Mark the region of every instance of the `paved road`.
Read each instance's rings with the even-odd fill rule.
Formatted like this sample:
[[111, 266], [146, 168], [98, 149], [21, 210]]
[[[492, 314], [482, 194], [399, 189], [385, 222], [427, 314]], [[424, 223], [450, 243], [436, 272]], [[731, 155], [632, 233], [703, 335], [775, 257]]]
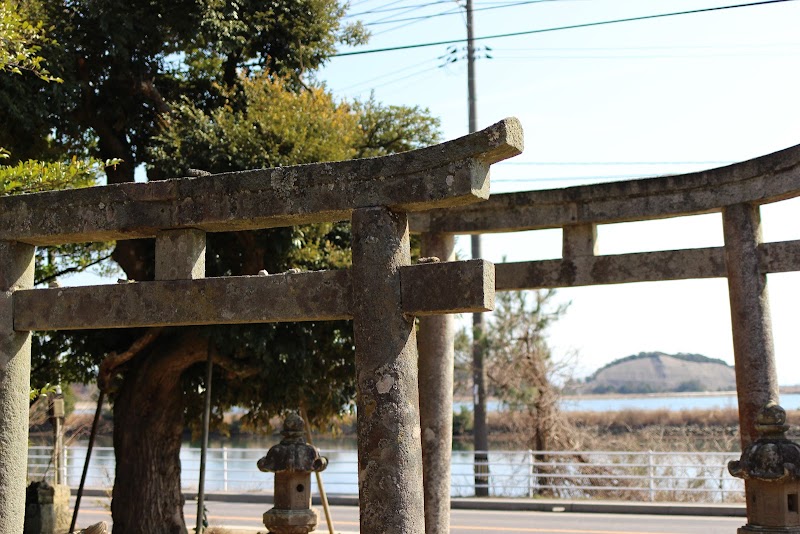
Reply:
[[[451, 534], [473, 534], [477, 532], [515, 534], [734, 534], [745, 522], [744, 518], [719, 518], [672, 516], [656, 516], [621, 514], [579, 514], [573, 513], [452, 510]], [[245, 529], [254, 532], [266, 530], [260, 522], [261, 516], [271, 505], [212, 502], [208, 503], [210, 524]], [[107, 510], [108, 500], [86, 497], [83, 501], [79, 518], [79, 526], [85, 526], [103, 519], [110, 522], [110, 514]], [[358, 508], [349, 506], [333, 506], [332, 510], [333, 520], [337, 533], [353, 533], [358, 531]], [[184, 510], [188, 525], [193, 525], [197, 506], [191, 501]], [[320, 515], [321, 524], [316, 532], [327, 534], [321, 507], [316, 507]]]

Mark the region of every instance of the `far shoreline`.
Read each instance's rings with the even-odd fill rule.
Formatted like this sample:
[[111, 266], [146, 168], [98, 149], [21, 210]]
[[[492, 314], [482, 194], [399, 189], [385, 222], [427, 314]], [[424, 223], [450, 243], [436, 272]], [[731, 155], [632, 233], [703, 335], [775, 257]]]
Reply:
[[[593, 400], [610, 399], [633, 398], [653, 398], [676, 397], [684, 397], [688, 398], [697, 397], [713, 397], [734, 396], [737, 394], [736, 390], [727, 390], [723, 391], [691, 392], [663, 392], [641, 393], [622, 393], [584, 394], [562, 395], [562, 400]], [[800, 393], [800, 385], [793, 385], [791, 386], [779, 386], [779, 394], [791, 394]]]

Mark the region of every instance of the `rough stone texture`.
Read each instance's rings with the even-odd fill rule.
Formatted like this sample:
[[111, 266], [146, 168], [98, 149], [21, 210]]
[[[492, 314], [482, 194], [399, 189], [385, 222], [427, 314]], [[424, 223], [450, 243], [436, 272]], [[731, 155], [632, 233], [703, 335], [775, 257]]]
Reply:
[[[236, 324], [293, 321], [352, 319], [350, 270], [339, 270], [258, 276], [224, 277], [193, 280], [138, 282], [83, 287], [36, 289], [16, 292], [14, 296], [15, 309], [14, 326], [18, 331], [37, 330], [58, 330], [218, 324]], [[494, 299], [494, 266], [482, 259], [436, 265], [414, 265], [401, 268], [403, 312], [410, 315], [492, 310]], [[432, 291], [431, 287], [449, 289]]]
[[520, 153], [522, 149], [522, 130], [517, 119], [507, 119], [482, 131], [435, 146], [384, 157], [256, 170], [146, 183], [129, 183], [75, 190], [57, 191], [0, 198], [0, 239], [13, 239], [37, 245], [152, 237], [160, 230], [175, 228], [195, 228], [207, 231], [227, 231], [287, 226], [306, 223], [346, 220], [354, 209], [381, 205], [404, 211], [456, 206], [489, 198], [489, 165]]
[[424, 515], [421, 450], [418, 401], [418, 358], [413, 318], [404, 315], [401, 303], [402, 296], [399, 268], [410, 263], [409, 235], [406, 215], [378, 207], [354, 210], [352, 221], [354, 334], [356, 347], [358, 452], [360, 507], [360, 533], [365, 534], [424, 534]]
[[305, 442], [304, 422], [301, 416], [294, 412], [290, 412], [285, 419], [282, 432], [283, 438], [280, 443], [270, 448], [266, 456], [257, 461], [259, 470], [275, 472], [274, 487], [274, 507], [263, 515], [263, 521], [269, 532], [277, 534], [307, 534], [315, 529], [318, 521], [317, 513], [311, 509], [311, 487], [310, 472], [322, 472], [327, 466], [327, 459], [319, 455], [319, 451], [313, 446]]
[[496, 273], [496, 290], [501, 291], [547, 288], [569, 287], [637, 282], [722, 277], [726, 276], [724, 249], [720, 247], [711, 248], [600, 256], [581, 256], [568, 259], [505, 263], [495, 265]]
[[156, 255], [155, 276], [156, 280], [187, 280], [205, 278], [206, 233], [202, 230], [190, 229], [182, 230], [165, 230], [158, 233], [156, 237]]
[[126, 283], [85, 287], [42, 289], [20, 292], [15, 295], [15, 328], [21, 330], [110, 328], [131, 327], [250, 323], [313, 320], [348, 319], [349, 282], [348, 271], [324, 271], [263, 276], [225, 277], [207, 279]]
[[596, 256], [598, 251], [596, 225], [594, 224], [564, 225], [562, 239], [562, 258], [568, 259], [577, 257], [588, 256]]
[[[450, 530], [450, 503], [452, 434], [455, 319], [454, 315], [420, 317], [418, 333], [419, 369], [420, 408], [425, 506], [425, 534], [448, 534]], [[427, 257], [436, 257], [443, 261], [455, 260], [454, 236], [447, 234], [422, 234], [421, 255]], [[443, 286], [433, 278], [427, 284], [432, 290]]]
[[495, 265], [484, 260], [468, 260], [457, 262], [417, 264], [400, 269], [404, 313], [420, 316], [448, 313], [458, 313], [491, 311], [494, 307], [495, 285]]
[[[759, 207], [747, 204], [740, 204], [728, 207], [723, 212], [723, 224], [735, 362], [741, 446], [744, 451], [758, 438], [757, 417], [763, 407], [772, 403], [777, 404], [779, 397], [768, 298], [766, 275], [759, 270], [759, 245], [762, 240]], [[748, 523], [752, 520], [754, 512], [753, 504], [757, 498], [755, 485], [750, 481], [745, 481], [745, 491], [748, 513]]]
[[767, 273], [788, 272], [800, 270], [800, 241], [788, 241], [786, 242], [779, 242], [763, 243], [759, 246], [760, 260], [759, 262], [761, 273]]
[[24, 529], [24, 534], [63, 534], [68, 532], [71, 520], [71, 515], [69, 503], [70, 497], [69, 487], [64, 485], [50, 485], [45, 482], [34, 482], [26, 489], [26, 503]]
[[19, 533], [23, 531], [25, 511], [25, 493], [27, 464], [28, 408], [30, 385], [30, 334], [13, 331], [13, 308], [12, 293], [20, 287], [32, 287], [34, 272], [34, 247], [14, 242], [0, 241], [0, 533]]
[[728, 468], [731, 475], [748, 481], [750, 500], [748, 504], [748, 524], [739, 532], [761, 532], [765, 527], [769, 529], [779, 529], [785, 533], [800, 533], [800, 514], [798, 499], [800, 492], [800, 445], [786, 438], [785, 433], [788, 429], [785, 410], [777, 404], [769, 404], [759, 413], [756, 426], [759, 433], [759, 438], [743, 451], [740, 460], [729, 462]]
[[743, 450], [758, 437], [755, 420], [763, 407], [771, 403], [778, 403], [778, 390], [768, 297], [766, 275], [761, 272], [759, 265], [759, 245], [761, 241], [761, 227], [758, 206], [742, 204], [726, 208], [723, 213], [723, 224], [732, 325], [739, 411], [740, 429]]
[[800, 195], [800, 145], [733, 165], [696, 173], [549, 190], [493, 195], [487, 202], [451, 210], [435, 210], [410, 217], [411, 230], [415, 232], [486, 233], [555, 228], [572, 224], [609, 223], [661, 218], [680, 215], [698, 214], [719, 211], [720, 207], [746, 202], [766, 203], [794, 197]]

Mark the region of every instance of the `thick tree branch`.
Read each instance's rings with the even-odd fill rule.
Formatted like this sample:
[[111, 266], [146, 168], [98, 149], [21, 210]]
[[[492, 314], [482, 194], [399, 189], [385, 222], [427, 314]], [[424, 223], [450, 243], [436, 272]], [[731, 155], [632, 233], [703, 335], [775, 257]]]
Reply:
[[209, 346], [209, 350], [213, 351], [213, 363], [221, 367], [228, 373], [229, 377], [242, 378], [248, 378], [257, 375], [259, 371], [259, 367], [253, 366], [243, 365], [240, 361], [220, 355], [211, 343]]
[[76, 266], [65, 269], [55, 273], [51, 275], [35, 281], [34, 285], [45, 283], [55, 279], [60, 276], [67, 274], [78, 272], [81, 272], [101, 262], [111, 258], [112, 254], [110, 254], [100, 257], [97, 260], [93, 261], [86, 265], [80, 266]]
[[167, 114], [171, 112], [171, 108], [163, 98], [159, 90], [155, 86], [153, 80], [140, 80], [138, 91], [153, 103], [157, 112], [160, 114]]
[[98, 376], [98, 387], [105, 391], [110, 382], [114, 370], [129, 361], [156, 340], [163, 330], [163, 328], [151, 328], [143, 336], [138, 339], [125, 351], [121, 353], [111, 352], [107, 356], [100, 364]]

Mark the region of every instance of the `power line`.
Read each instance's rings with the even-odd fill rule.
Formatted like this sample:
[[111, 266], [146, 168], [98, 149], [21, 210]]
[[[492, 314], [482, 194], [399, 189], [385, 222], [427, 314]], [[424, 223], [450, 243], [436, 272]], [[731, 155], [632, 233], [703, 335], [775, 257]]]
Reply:
[[[383, 20], [366, 23], [363, 26], [370, 26], [387, 24], [410, 21], [419, 21], [447, 15], [459, 14], [461, 11], [461, 7], [457, 7], [457, 8], [439, 13], [414, 17], [404, 18], [406, 19]], [[517, 2], [480, 8], [474, 8], [472, 12], [498, 9], [510, 7], [548, 2], [560, 1], [562, 0], [525, 0]]]
[[[338, 92], [345, 92], [370, 83], [379, 80], [400, 74], [401, 73], [432, 63], [438, 63], [438, 58], [434, 59], [430, 59], [420, 62], [386, 73], [343, 87], [335, 89]], [[396, 80], [397, 81], [401, 81], [402, 79]]]
[[[564, 26], [492, 35], [474, 38], [474, 41], [527, 35], [598, 26], [668, 17], [717, 11], [796, 1], [797, 0], [764, 0], [762, 1], [684, 11], [634, 17]], [[334, 54], [331, 57], [340, 57], [401, 50], [460, 43], [465, 42], [464, 38], [434, 42], [421, 43], [376, 49], [346, 52]]]
[[364, 23], [364, 26], [372, 26], [390, 24], [413, 21], [421, 21], [447, 15], [457, 14], [461, 12], [460, 6], [452, 9], [438, 13], [421, 16], [389, 20], [387, 18], [372, 22]]
[[350, 18], [363, 15], [369, 14], [382, 13], [391, 11], [406, 10], [410, 8], [421, 8], [444, 3], [451, 3], [452, 0], [437, 0], [431, 2], [409, 6], [392, 7], [392, 8], [370, 10], [357, 13], [347, 14], [342, 18]]

